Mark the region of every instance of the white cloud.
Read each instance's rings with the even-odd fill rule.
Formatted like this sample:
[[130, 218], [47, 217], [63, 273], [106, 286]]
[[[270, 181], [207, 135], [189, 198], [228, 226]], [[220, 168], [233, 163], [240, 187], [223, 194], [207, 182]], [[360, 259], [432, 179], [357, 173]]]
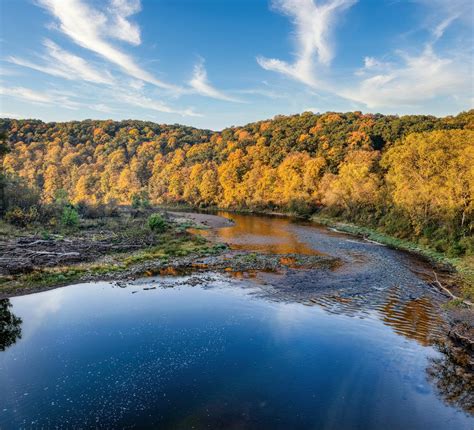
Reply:
[[470, 94], [472, 90], [472, 84], [464, 60], [453, 58], [442, 58], [435, 53], [429, 44], [420, 55], [410, 56], [403, 52], [399, 53], [401, 60], [400, 64], [381, 63], [375, 60], [366, 61], [365, 75], [360, 81], [349, 88], [338, 92], [341, 96], [364, 104], [370, 108], [412, 106], [417, 106], [428, 100], [441, 96], [450, 96], [455, 94], [464, 93]]
[[93, 110], [104, 113], [110, 113], [114, 112], [114, 109], [104, 104], [100, 103], [92, 105], [89, 107]]
[[385, 54], [381, 59], [370, 56], [364, 57], [364, 67], [356, 70], [353, 76], [339, 76], [322, 67], [330, 65], [334, 52], [330, 43], [330, 34], [339, 15], [345, 10], [354, 4], [357, 0], [327, 0], [323, 5], [315, 0], [275, 0], [274, 4], [278, 10], [291, 18], [294, 24], [297, 44], [296, 58], [293, 64], [277, 59], [258, 58], [259, 64], [265, 69], [279, 72], [313, 88], [328, 92], [374, 109], [385, 108], [422, 107], [427, 102], [439, 97], [451, 97], [461, 104], [468, 105], [468, 98], [473, 94], [472, 72], [472, 45], [451, 48], [446, 54], [437, 53], [434, 47], [437, 41], [442, 37], [453, 22], [462, 20], [470, 27], [473, 23], [466, 19], [473, 11], [472, 3], [468, 0], [414, 0], [426, 6], [423, 27], [429, 29], [430, 36], [423, 42], [418, 50], [412, 45], [409, 50], [400, 48], [396, 52], [396, 59], [387, 62]]
[[258, 63], [265, 69], [281, 73], [315, 88], [318, 84], [316, 76], [315, 63], [329, 65], [334, 55], [330, 40], [330, 36], [338, 16], [345, 10], [355, 4], [358, 0], [329, 0], [319, 6], [314, 0], [274, 0], [273, 5], [280, 11], [291, 18], [296, 28], [295, 32], [297, 49], [295, 62], [291, 64], [285, 61], [277, 59], [257, 58]]
[[380, 61], [379, 61], [373, 57], [365, 57], [364, 60], [364, 67], [367, 69], [372, 69], [381, 65]]
[[424, 10], [424, 25], [436, 38], [440, 38], [451, 23], [456, 20], [466, 25], [471, 28], [474, 26], [474, 22], [472, 19], [474, 8], [472, 0], [413, 0], [425, 7]]
[[[0, 87], [0, 94], [3, 106], [5, 101], [4, 97], [11, 97], [15, 99], [35, 104], [47, 106], [56, 106], [69, 109], [91, 109], [100, 112], [110, 114], [120, 111], [127, 111], [133, 106], [145, 110], [192, 117], [201, 117], [202, 115], [189, 108], [177, 109], [169, 106], [163, 102], [155, 100], [147, 96], [140, 92], [132, 91], [127, 91], [120, 89], [110, 89], [110, 87], [105, 87], [102, 89], [95, 87], [90, 89], [94, 92], [80, 99], [80, 102], [72, 99], [75, 95], [67, 92], [53, 89], [47, 92], [42, 91], [38, 91], [23, 87]], [[107, 105], [101, 102], [102, 99], [107, 99], [109, 103]]]
[[420, 54], [407, 53], [401, 49], [397, 51], [398, 57], [398, 62], [384, 62], [368, 56], [364, 60], [364, 67], [355, 73], [362, 78], [351, 87], [338, 93], [342, 96], [364, 104], [370, 108], [416, 106], [421, 107], [428, 101], [440, 97], [450, 97], [465, 105], [471, 105], [468, 100], [474, 89], [473, 79], [472, 44], [468, 43], [464, 46], [451, 47], [445, 55], [435, 52], [435, 43], [443, 37], [448, 28], [456, 21], [463, 22], [472, 28], [472, 21], [466, 19], [474, 10], [471, 0], [416, 0], [425, 7], [425, 25], [429, 30], [431, 36], [425, 43]]
[[79, 109], [80, 104], [71, 100], [68, 96], [56, 91], [53, 91], [49, 93], [38, 91], [23, 87], [0, 87], [0, 95], [10, 97], [21, 100], [37, 104], [50, 105], [57, 105], [69, 109]]
[[25, 117], [24, 115], [11, 112], [0, 111], [0, 118], [4, 118], [19, 119], [24, 119]]
[[204, 66], [204, 61], [202, 60], [195, 65], [192, 79], [189, 81], [189, 85], [199, 94], [216, 99], [221, 100], [233, 102], [240, 102], [240, 100], [234, 98], [227, 95], [221, 91], [215, 88], [209, 83], [206, 70]]
[[237, 90], [236, 93], [247, 95], [254, 95], [268, 98], [273, 99], [282, 99], [288, 97], [288, 94], [285, 94], [281, 92], [259, 88], [251, 88], [249, 89]]
[[169, 106], [162, 102], [154, 100], [140, 93], [128, 92], [120, 92], [114, 92], [113, 95], [116, 101], [120, 102], [121, 104], [125, 103], [131, 105], [144, 109], [152, 110], [165, 113], [174, 114], [178, 114], [184, 116], [199, 117], [203, 115], [195, 112], [191, 108], [181, 109], [176, 109]]
[[40, 4], [52, 14], [59, 22], [58, 29], [69, 37], [76, 43], [82, 47], [92, 51], [118, 66], [126, 73], [132, 77], [165, 89], [178, 90], [179, 88], [155, 78], [152, 74], [142, 69], [131, 56], [126, 54], [107, 41], [107, 37], [119, 39], [135, 45], [140, 43], [140, 36], [138, 27], [128, 21], [127, 17], [141, 9], [138, 1], [117, 0], [112, 2], [107, 14], [93, 8], [79, 0], [39, 0]]
[[132, 79], [129, 81], [129, 85], [132, 89], [139, 90], [140, 90], [144, 88], [145, 84], [144, 82], [139, 80]]
[[9, 88], [5, 87], [0, 87], [0, 95], [12, 97], [36, 103], [40, 103], [47, 104], [51, 103], [52, 101], [51, 97], [45, 93], [38, 92], [27, 88], [21, 87], [13, 87]]
[[134, 45], [139, 45], [141, 42], [140, 30], [137, 25], [127, 20], [128, 17], [140, 12], [141, 8], [140, 0], [112, 0], [108, 10], [113, 18], [113, 25], [108, 28], [109, 35], [120, 40], [125, 41]]
[[91, 66], [82, 58], [66, 51], [62, 49], [52, 41], [46, 40], [44, 44], [47, 50], [47, 55], [43, 57], [45, 64], [37, 64], [25, 59], [12, 56], [7, 59], [11, 63], [36, 70], [55, 76], [70, 80], [82, 80], [100, 84], [113, 84], [114, 80], [108, 71], [99, 71]]

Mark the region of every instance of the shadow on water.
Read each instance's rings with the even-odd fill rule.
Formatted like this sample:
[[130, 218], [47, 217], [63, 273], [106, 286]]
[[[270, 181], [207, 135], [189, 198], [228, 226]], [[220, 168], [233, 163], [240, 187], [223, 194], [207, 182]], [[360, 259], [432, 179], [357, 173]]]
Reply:
[[0, 299], [0, 351], [5, 351], [9, 347], [16, 343], [17, 340], [21, 338], [21, 334], [22, 332], [21, 328], [22, 320], [18, 317], [13, 314], [10, 309], [12, 306], [9, 299]]

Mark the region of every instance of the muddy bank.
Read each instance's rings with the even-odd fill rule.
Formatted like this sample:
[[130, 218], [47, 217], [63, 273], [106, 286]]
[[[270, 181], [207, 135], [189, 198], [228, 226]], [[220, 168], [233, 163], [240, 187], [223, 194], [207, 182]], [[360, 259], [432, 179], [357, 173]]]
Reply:
[[136, 278], [143, 276], [170, 275], [186, 275], [194, 273], [211, 272], [217, 272], [226, 273], [232, 276], [245, 275], [245, 273], [271, 273], [280, 275], [284, 275], [290, 270], [312, 271], [329, 270], [333, 269], [340, 264], [339, 260], [335, 258], [324, 256], [311, 256], [295, 254], [257, 254], [249, 252], [228, 251], [217, 255], [199, 257], [193, 256], [185, 258], [179, 258], [165, 264], [159, 264], [159, 262], [151, 261], [144, 263], [133, 268], [126, 276]]
[[[92, 221], [85, 221], [76, 229], [56, 234], [45, 231], [41, 234], [25, 232], [19, 236], [0, 240], [0, 275], [12, 275], [31, 272], [36, 269], [94, 261], [107, 254], [119, 252], [125, 253], [159, 244], [161, 237], [148, 229], [146, 223], [146, 214], [130, 214]], [[217, 228], [230, 226], [234, 223], [227, 218], [215, 215], [207, 214], [179, 212], [169, 212], [163, 211], [162, 216], [175, 227], [192, 225], [197, 228]]]
[[230, 219], [226, 217], [221, 215], [217, 215], [202, 213], [188, 212], [170, 211], [166, 211], [173, 221], [180, 223], [188, 222], [192, 224], [198, 228], [220, 228], [233, 226], [234, 222]]
[[14, 275], [32, 272], [37, 269], [93, 261], [108, 253], [119, 252], [130, 252], [154, 244], [156, 240], [151, 240], [149, 244], [138, 243], [138, 240], [116, 241], [109, 239], [97, 239], [82, 237], [73, 237], [65, 238], [58, 235], [46, 238], [35, 235], [0, 242], [0, 275]]
[[211, 242], [186, 230], [190, 227], [205, 228], [233, 225], [231, 220], [214, 215], [158, 211], [167, 221], [163, 231], [152, 230], [148, 225], [148, 215], [158, 212], [151, 209], [143, 212], [124, 209], [117, 216], [97, 219], [82, 219], [79, 225], [74, 228], [51, 231], [45, 230], [40, 233], [32, 231], [18, 230], [16, 236], [0, 240], [0, 298], [37, 292], [77, 282], [124, 277], [134, 273], [145, 261], [153, 261], [158, 265], [168, 265], [170, 260], [186, 256], [198, 257], [220, 253], [225, 247]]

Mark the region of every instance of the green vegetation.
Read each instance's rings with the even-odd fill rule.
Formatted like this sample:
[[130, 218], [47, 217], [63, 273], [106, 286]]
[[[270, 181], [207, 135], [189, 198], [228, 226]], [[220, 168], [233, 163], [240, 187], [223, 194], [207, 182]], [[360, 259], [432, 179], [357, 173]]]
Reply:
[[142, 191], [136, 193], [132, 195], [131, 200], [132, 208], [137, 209], [148, 209], [151, 207], [148, 194], [146, 191]]
[[161, 216], [162, 215], [157, 213], [149, 216], [148, 221], [148, 225], [150, 229], [151, 230], [157, 232], [163, 232], [166, 228], [166, 223], [165, 219]]
[[21, 329], [22, 319], [16, 316], [12, 313], [10, 309], [12, 305], [9, 300], [5, 299], [0, 299], [0, 352], [3, 351], [16, 342], [21, 337], [22, 331]]
[[79, 214], [77, 210], [72, 206], [68, 206], [64, 207], [62, 212], [61, 221], [62, 225], [63, 225], [67, 227], [76, 227], [79, 223]]

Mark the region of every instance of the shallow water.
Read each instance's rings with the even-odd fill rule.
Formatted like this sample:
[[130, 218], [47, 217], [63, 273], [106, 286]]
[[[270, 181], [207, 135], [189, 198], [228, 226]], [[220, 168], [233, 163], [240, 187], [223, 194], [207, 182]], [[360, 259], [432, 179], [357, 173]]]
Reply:
[[315, 271], [291, 270], [283, 275], [259, 274], [237, 278], [215, 273], [203, 273], [187, 276], [165, 276], [134, 281], [123, 288], [113, 283], [82, 284], [11, 299], [11, 307], [1, 306], [3, 324], [0, 344], [0, 428], [112, 428], [235, 429], [472, 429], [474, 422], [456, 403], [448, 404], [426, 372], [444, 357], [431, 345], [443, 332], [443, 322], [434, 305], [432, 293], [410, 269], [410, 259], [402, 254], [320, 229], [271, 218], [250, 219], [247, 224], [270, 223], [268, 230], [259, 227], [243, 230], [236, 216], [237, 228], [217, 231], [234, 246], [245, 246], [244, 235], [251, 247], [272, 231], [276, 232], [268, 252], [293, 246], [297, 250], [299, 246], [345, 259], [353, 270], [345, 266], [325, 276]]

